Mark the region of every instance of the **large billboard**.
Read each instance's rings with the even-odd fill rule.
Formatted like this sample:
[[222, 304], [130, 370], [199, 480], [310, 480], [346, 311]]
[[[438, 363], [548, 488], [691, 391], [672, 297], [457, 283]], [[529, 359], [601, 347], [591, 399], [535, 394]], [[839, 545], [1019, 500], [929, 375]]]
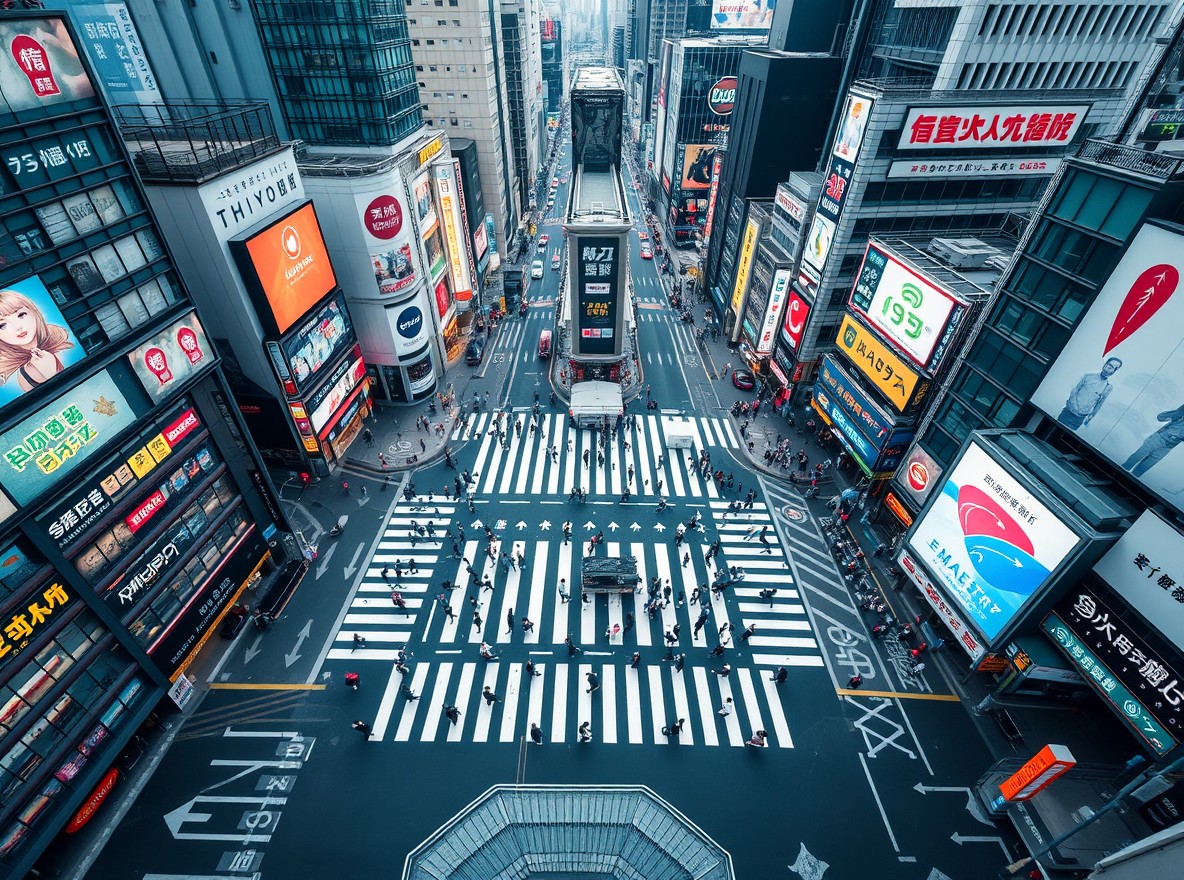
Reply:
[[281, 346], [292, 372], [297, 392], [302, 393], [319, 374], [320, 370], [330, 364], [343, 348], [355, 340], [352, 324], [347, 310], [343, 293], [339, 293], [314, 312], [281, 342]]
[[191, 312], [131, 351], [128, 358], [146, 392], [156, 401], [161, 400], [214, 361], [214, 354], [196, 313]]
[[17, 503], [24, 505], [51, 488], [114, 439], [119, 432], [134, 423], [136, 415], [109, 372], [103, 371], [82, 382], [0, 435], [0, 451], [3, 455], [3, 463], [0, 467], [0, 482]]
[[1115, 710], [1120, 717], [1160, 756], [1169, 752], [1177, 743], [1169, 729], [1179, 732], [1184, 718], [1184, 689], [1181, 685], [1183, 670], [1174, 669], [1164, 652], [1155, 649], [1137, 634], [1117, 608], [1110, 608], [1093, 590], [1079, 586], [1068, 593], [1054, 608], [1041, 627], [1070, 658], [1079, 672]]
[[959, 612], [953, 608], [914, 559], [903, 549], [898, 556], [898, 563], [931, 607], [938, 615], [940, 620], [957, 640], [959, 644], [969, 655], [972, 661], [977, 661], [986, 654], [986, 648], [977, 634], [967, 625]]
[[226, 242], [279, 211], [290, 211], [306, 200], [302, 179], [297, 168], [293, 148], [289, 146], [283, 150], [266, 158], [229, 171], [198, 187], [198, 194], [206, 211], [209, 222], [219, 242]]
[[412, 225], [408, 220], [400, 177], [391, 177], [391, 183], [379, 190], [356, 194], [355, 199], [379, 294], [392, 294], [405, 288], [415, 281], [415, 261], [412, 251]]
[[0, 31], [0, 112], [17, 113], [95, 97], [95, 91], [82, 65], [77, 47], [69, 36], [63, 17], [5, 20]]
[[91, 63], [112, 103], [137, 103], [146, 104], [161, 103], [163, 99], [134, 23], [126, 5], [122, 3], [97, 3], [93, 4], [71, 4], [70, 9], [77, 23]]
[[1179, 290], [1184, 257], [1184, 234], [1147, 224], [1140, 230], [1031, 399], [1035, 405], [1177, 509], [1184, 511], [1184, 343], [1184, 293]]
[[751, 218], [747, 221], [735, 270], [736, 274], [731, 301], [732, 311], [738, 316], [742, 313], [757, 237], [759, 230], [759, 224]]
[[711, 8], [710, 27], [712, 31], [737, 31], [756, 30], [769, 31], [776, 3], [759, 0], [711, 0]]
[[86, 352], [39, 276], [34, 275], [0, 289], [0, 408], [38, 387], [86, 357]]
[[1144, 512], [1095, 566], [1094, 572], [1108, 583], [1115, 592], [1134, 608], [1179, 651], [1184, 652], [1184, 535], [1151, 511]]
[[246, 239], [232, 244], [244, 275], [251, 271], [254, 276], [253, 293], [262, 297], [272, 316], [278, 333], [284, 333], [335, 287], [336, 281], [313, 205], [309, 202]]
[[810, 310], [810, 303], [797, 292], [791, 289], [785, 311], [785, 317], [782, 329], [782, 336], [791, 349], [796, 353], [801, 343]]
[[684, 148], [681, 181], [680, 186], [683, 191], [708, 190], [711, 186], [714, 161], [718, 148], [715, 144], [687, 144]]
[[827, 354], [822, 360], [813, 394], [816, 407], [837, 430], [836, 435], [867, 474], [889, 473], [895, 470], [915, 433], [913, 425], [897, 426], [891, 416], [878, 406], [839, 365], [837, 359]]
[[861, 314], [907, 357], [922, 368], [931, 370], [940, 361], [967, 305], [920, 272], [904, 262], [885, 246], [869, 242], [850, 299], [852, 309]]
[[869, 98], [850, 92], [845, 101], [842, 118], [832, 146], [829, 168], [810, 228], [807, 234], [802, 261], [818, 278], [823, 273], [832, 245], [850, 181], [852, 179], [874, 102]]
[[464, 225], [461, 213], [458, 182], [452, 160], [445, 160], [434, 166], [434, 175], [447, 245], [453, 292], [457, 301], [466, 302], [472, 298], [472, 278], [469, 271], [468, 252], [465, 246]]
[[844, 314], [837, 339], [838, 347], [851, 362], [879, 390], [898, 412], [903, 413], [916, 407], [928, 394], [929, 380], [893, 352], [889, 346], [848, 314]]
[[943, 472], [942, 468], [919, 443], [910, 450], [896, 476], [895, 481], [914, 505], [919, 508], [924, 505]]
[[984, 638], [992, 643], [1043, 586], [1080, 542], [1078, 535], [1052, 513], [1027, 485], [991, 457], [981, 445], [972, 441], [947, 477], [937, 496], [908, 535], [909, 551], [920, 560]]
[[619, 284], [623, 258], [623, 236], [579, 235], [574, 236], [575, 252], [574, 269], [576, 319], [573, 343], [576, 355], [615, 356], [620, 354], [622, 341], [619, 337], [622, 317], [620, 300], [624, 293]]
[[898, 149], [942, 150], [1063, 145], [1070, 143], [1080, 128], [1089, 109], [1089, 105], [996, 105], [911, 108], [905, 118]]

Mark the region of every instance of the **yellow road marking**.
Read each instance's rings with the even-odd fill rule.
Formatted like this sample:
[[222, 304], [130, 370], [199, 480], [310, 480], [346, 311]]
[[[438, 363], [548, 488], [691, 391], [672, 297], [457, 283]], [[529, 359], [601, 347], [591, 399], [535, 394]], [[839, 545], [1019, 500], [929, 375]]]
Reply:
[[960, 702], [960, 696], [949, 694], [932, 694], [901, 692], [881, 691], [858, 689], [845, 689], [836, 689], [836, 694], [840, 695], [851, 696], [861, 695], [886, 698], [893, 698], [948, 702]]
[[327, 687], [322, 684], [286, 684], [282, 683], [262, 684], [234, 683], [213, 683], [209, 685], [211, 690], [283, 690], [294, 691], [299, 690], [316, 691], [323, 690]]

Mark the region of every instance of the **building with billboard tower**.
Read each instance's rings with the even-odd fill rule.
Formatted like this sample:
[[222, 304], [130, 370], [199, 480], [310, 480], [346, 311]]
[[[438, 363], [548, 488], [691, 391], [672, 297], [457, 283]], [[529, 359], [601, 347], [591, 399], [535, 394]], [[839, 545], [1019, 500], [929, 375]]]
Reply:
[[627, 339], [633, 307], [628, 277], [628, 234], [632, 225], [621, 169], [622, 133], [625, 96], [622, 78], [616, 70], [603, 67], [581, 67], [574, 76], [571, 99], [573, 179], [562, 225], [568, 242], [568, 264], [560, 312], [568, 330], [573, 405], [593, 391], [609, 416], [620, 412], [631, 342]]

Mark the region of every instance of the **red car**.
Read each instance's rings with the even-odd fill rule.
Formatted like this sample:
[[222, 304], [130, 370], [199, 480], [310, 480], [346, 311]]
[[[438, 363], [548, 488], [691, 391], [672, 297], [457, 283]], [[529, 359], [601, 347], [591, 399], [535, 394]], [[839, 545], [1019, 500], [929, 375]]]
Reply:
[[755, 377], [753, 373], [747, 370], [741, 369], [737, 369], [732, 371], [732, 383], [736, 388], [747, 391], [755, 389]]

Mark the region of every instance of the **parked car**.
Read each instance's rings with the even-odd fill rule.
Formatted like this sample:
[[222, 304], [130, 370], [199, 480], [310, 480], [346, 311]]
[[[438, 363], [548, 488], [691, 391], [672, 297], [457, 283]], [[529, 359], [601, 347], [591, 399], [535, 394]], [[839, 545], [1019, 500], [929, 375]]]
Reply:
[[549, 359], [551, 355], [552, 339], [552, 331], [548, 329], [541, 332], [538, 347], [538, 356], [542, 359]]
[[539, 279], [543, 277], [544, 271], [544, 265], [542, 259], [536, 259], [532, 262], [531, 271], [531, 277], [535, 279]]
[[545, 250], [550, 240], [549, 234], [543, 234], [538, 237], [538, 250], [543, 251]]
[[649, 234], [644, 230], [638, 232], [639, 241], [646, 242], [649, 238]]
[[560, 268], [561, 260], [561, 256], [558, 252], [552, 255], [551, 266], [552, 270], [557, 270]]
[[752, 390], [755, 386], [755, 377], [752, 372], [744, 369], [737, 369], [732, 371], [732, 384], [737, 388], [743, 390]]
[[640, 258], [649, 260], [653, 258], [653, 251], [649, 244], [643, 243], [640, 248]]
[[485, 342], [483, 338], [479, 337], [475, 337], [470, 340], [466, 349], [465, 357], [467, 366], [479, 366], [483, 360], [485, 349]]

